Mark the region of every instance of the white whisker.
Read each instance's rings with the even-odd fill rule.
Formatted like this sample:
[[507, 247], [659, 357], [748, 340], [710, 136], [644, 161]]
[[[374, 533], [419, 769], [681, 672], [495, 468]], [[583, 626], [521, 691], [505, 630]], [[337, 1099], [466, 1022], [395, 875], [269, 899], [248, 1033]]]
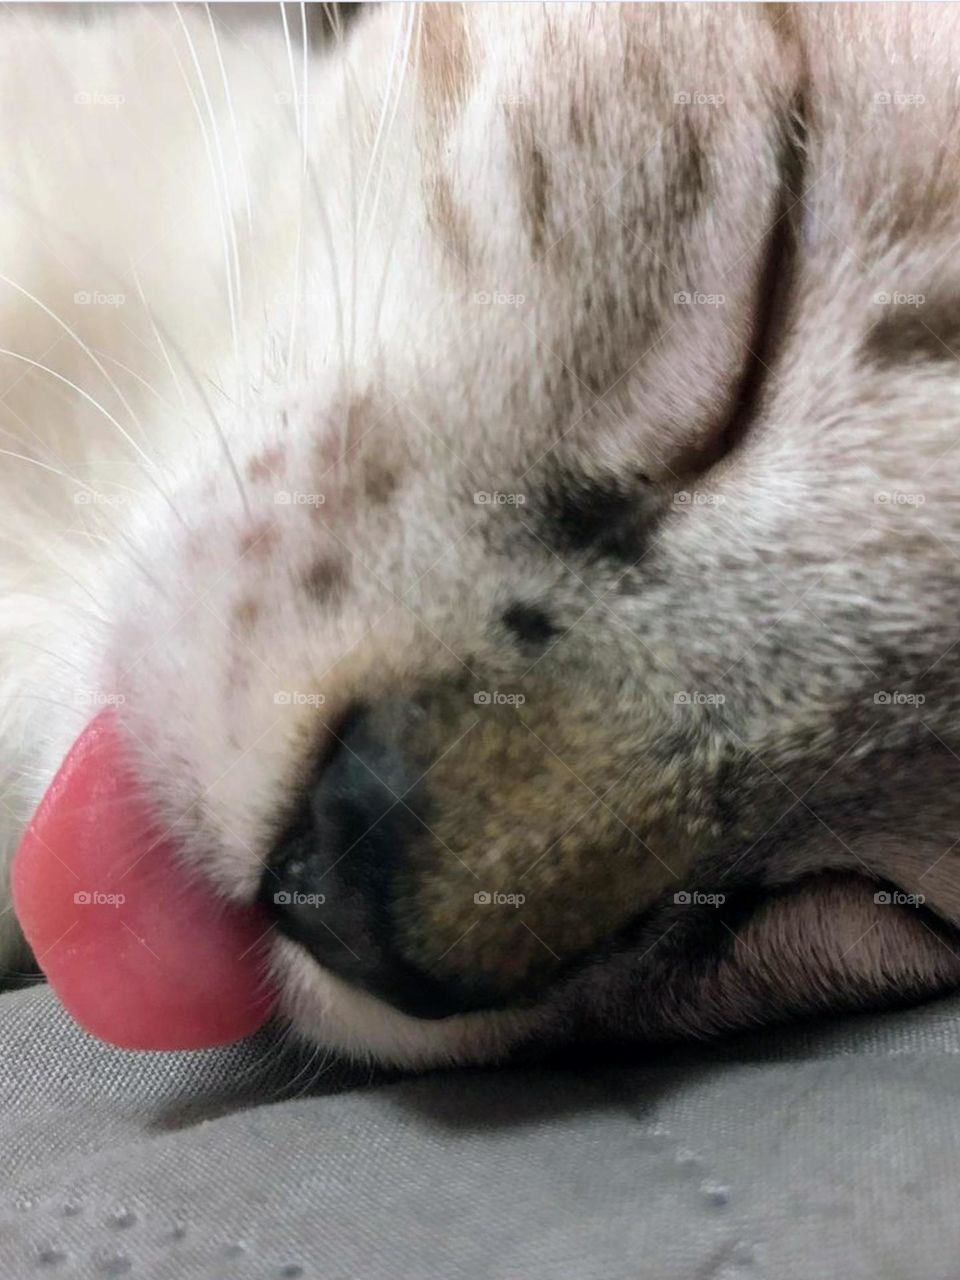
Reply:
[[340, 349], [341, 369], [345, 373], [347, 369], [347, 356], [345, 347], [343, 301], [341, 284], [334, 246], [333, 233], [323, 194], [320, 190], [313, 161], [309, 161], [307, 171], [317, 204], [317, 209], [325, 239], [329, 260], [337, 324], [338, 344]]
[[21, 361], [46, 373], [61, 383], [69, 387], [102, 413], [146, 463], [142, 468], [145, 474], [171, 508], [179, 521], [183, 524], [182, 518], [169, 497], [154, 475], [153, 469], [155, 464], [110, 412], [97, 400], [69, 378], [48, 366], [21, 353], [0, 347], [0, 355]]
[[399, 17], [394, 35], [394, 40], [391, 52], [388, 75], [369, 161], [359, 201], [359, 216], [362, 222], [368, 194], [387, 121], [389, 115], [392, 98], [393, 85], [404, 23], [406, 16], [406, 7], [402, 5], [399, 8]]
[[[297, 226], [293, 262], [293, 285], [286, 359], [286, 381], [288, 385], [292, 382], [298, 319], [303, 289], [305, 190], [304, 181], [307, 168], [307, 70], [306, 47], [304, 42], [303, 85], [298, 89], [295, 72], [293, 46], [284, 4], [281, 0], [280, 8], [291, 83], [291, 89], [297, 133], [300, 144], [300, 185]], [[303, 38], [306, 42], [305, 17], [302, 13]]]
[[351, 272], [349, 321], [350, 329], [348, 362], [345, 371], [348, 397], [352, 391], [356, 353], [357, 307], [358, 285], [358, 239], [359, 235], [357, 199], [358, 195], [355, 156], [356, 151], [353, 104], [354, 98], [346, 81], [351, 72], [348, 58], [344, 56], [341, 60], [342, 89], [346, 116], [346, 136], [350, 175], [349, 184], [351, 222]]
[[[387, 160], [387, 144], [394, 130], [406, 82], [413, 44], [414, 32], [420, 32], [421, 14], [418, 7], [404, 5], [403, 14], [406, 24], [406, 34], [402, 55], [400, 78], [394, 100], [393, 107], [383, 140], [383, 152], [377, 172], [377, 181], [364, 250], [364, 260], [366, 260], [375, 230]], [[390, 80], [392, 83], [394, 68], [391, 64]], [[418, 38], [417, 45], [417, 56], [419, 59], [420, 43]], [[371, 172], [374, 164], [371, 158]]]
[[[103, 622], [107, 621], [107, 616], [102, 606], [102, 602], [97, 599], [83, 581], [65, 567], [62, 562], [62, 558], [48, 552], [46, 545], [37, 549], [42, 553], [47, 564], [57, 572], [70, 579], [92, 601], [96, 612], [90, 616], [96, 617], [98, 621]], [[31, 596], [38, 599], [48, 599], [39, 592], [20, 591], [20, 594]], [[0, 537], [0, 540], [16, 546], [19, 550], [20, 544], [18, 540], [6, 537]]]
[[217, 436], [233, 478], [246, 514], [250, 515], [249, 503], [239, 470], [220, 422], [199, 379], [186, 355], [163, 324], [157, 319], [145, 298], [136, 272], [132, 265], [130, 269], [142, 303], [147, 311], [153, 331], [186, 408], [187, 402], [183, 389], [168, 351], [168, 346], [173, 349], [212, 425]]
[[[394, 215], [385, 253], [372, 314], [372, 322], [375, 333], [379, 335], [380, 320], [383, 310], [390, 269], [400, 230], [402, 211], [406, 205], [411, 175], [410, 166], [404, 166], [401, 197]], [[404, 53], [404, 71], [389, 128], [388, 136], [393, 133], [408, 66], [412, 55], [415, 59], [415, 79], [419, 72], [419, 61], [422, 48], [420, 38], [421, 10], [419, 6], [411, 6], [412, 15], [410, 32], [411, 36], [416, 24], [417, 38], [415, 46], [408, 43]], [[370, 231], [364, 254], [366, 260], [374, 229], [374, 223], [380, 199], [380, 187], [386, 162], [386, 150], [381, 166], [370, 225]]]
[[21, 646], [41, 653], [52, 658], [80, 674], [86, 674], [83, 668], [62, 654], [58, 653], [21, 636], [14, 636], [10, 638], [11, 642]]
[[99, 356], [125, 372], [153, 395], [164, 408], [174, 412], [174, 407], [166, 398], [155, 385], [136, 371], [113, 355], [98, 348], [94, 348]]
[[[119, 285], [126, 284], [126, 275], [131, 277], [163, 357], [185, 410], [188, 406], [182, 385], [160, 335], [154, 312], [144, 293], [134, 264], [129, 258], [126, 272], [121, 273], [90, 244], [80, 239], [70, 227], [56, 221], [46, 212], [21, 200], [13, 192], [5, 191], [5, 198], [16, 200], [21, 210], [31, 218], [40, 220], [59, 236], [67, 240], [104, 273], [105, 278]], [[120, 364], [116, 359], [86, 345], [61, 321], [63, 329], [91, 358], [129, 412], [133, 414], [119, 387], [99, 361], [99, 357], [110, 359], [113, 363]], [[138, 420], [137, 426], [146, 441], [150, 438]], [[10, 405], [6, 403], [7, 411], [14, 412]], [[121, 365], [136, 377], [133, 370]], [[30, 298], [39, 304], [39, 299]], [[146, 346], [138, 337], [140, 344]]]
[[305, 173], [308, 143], [309, 65], [309, 44], [305, 0], [301, 0], [300, 8], [301, 24], [302, 56], [302, 146], [303, 168]]
[[189, 412], [189, 408], [182, 384], [167, 349], [154, 313], [146, 298], [137, 272], [133, 262], [129, 261], [128, 270], [131, 275], [141, 303], [147, 315], [153, 333], [164, 360], [181, 400], [185, 412]]
[[[5, 451], [9, 456], [20, 459], [39, 466], [44, 470], [55, 473], [89, 492], [94, 492], [88, 485], [67, 470], [64, 460], [35, 432], [30, 427], [10, 405], [5, 408], [14, 416], [29, 433], [32, 438], [29, 443], [21, 439], [5, 428], [0, 428], [0, 433], [25, 449], [33, 447], [54, 460], [56, 466], [49, 463], [43, 464], [42, 460], [33, 456], [11, 451]], [[113, 481], [114, 487], [142, 496], [130, 487]]]
[[294, 118], [296, 123], [298, 137], [301, 137], [301, 123], [299, 114], [297, 110], [298, 92], [293, 49], [286, 12], [284, 0], [280, 0], [280, 10], [288, 60]]
[[200, 379], [182, 350], [168, 333], [166, 339], [179, 360], [211, 423], [220, 443], [226, 462], [234, 480], [245, 513], [249, 518], [251, 511], [247, 495], [238, 466], [229, 445], [226, 435]]
[[5, 449], [0, 449], [0, 455], [17, 459], [36, 466], [44, 471], [49, 472], [66, 479], [73, 479], [65, 471], [34, 458]]
[[252, 207], [249, 180], [243, 148], [241, 144], [238, 125], [233, 98], [223, 56], [221, 44], [209, 3], [205, 6], [227, 105], [242, 184], [245, 210], [248, 241], [253, 242], [253, 224]]
[[[220, 178], [206, 122], [176, 47], [170, 42], [179, 69], [199, 126], [213, 186], [222, 243], [225, 282], [235, 363], [238, 373], [242, 366], [240, 355], [240, 337], [238, 317], [238, 304], [235, 292], [235, 276], [239, 271], [235, 255], [235, 235], [233, 239], [233, 256], [231, 250], [232, 217], [229, 207], [229, 191], [220, 153]], [[219, 149], [219, 133], [216, 128], [215, 116], [201, 65], [189, 30], [178, 3], [174, 3], [174, 9], [187, 45]]]
[[[73, 328], [50, 308], [38, 297], [15, 281], [0, 273], [0, 281], [11, 287], [39, 308], [69, 336], [92, 362], [114, 392], [136, 427], [144, 435], [143, 427], [132, 407], [113, 378], [92, 350], [76, 332]], [[150, 462], [146, 455], [112, 416], [108, 415], [129, 442]]]
[[[154, 586], [164, 594], [166, 593], [141, 557], [137, 553], [117, 521], [111, 522], [107, 521], [110, 531], [110, 536], [95, 533], [91, 530], [85, 529], [78, 531], [84, 536], [100, 540], [111, 547], [117, 538], [123, 544], [134, 564]], [[79, 489], [99, 499], [105, 496], [65, 470], [51, 466], [37, 459], [8, 450], [0, 449], [0, 455], [20, 460], [65, 479], [77, 485]], [[106, 520], [106, 512], [102, 506], [84, 507], [84, 512], [93, 514], [102, 521]], [[115, 487], [142, 497], [127, 486], [118, 483]], [[112, 510], [112, 505], [108, 503], [106, 507]], [[65, 533], [74, 532], [68, 528]]]

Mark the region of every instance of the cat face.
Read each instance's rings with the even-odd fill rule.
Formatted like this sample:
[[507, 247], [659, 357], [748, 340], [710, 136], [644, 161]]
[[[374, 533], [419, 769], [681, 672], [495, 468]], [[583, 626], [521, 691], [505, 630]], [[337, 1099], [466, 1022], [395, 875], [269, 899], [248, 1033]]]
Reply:
[[[886, 222], [865, 187], [893, 183], [886, 160], [910, 141], [902, 116], [871, 123], [868, 87], [895, 68], [878, 45], [865, 72], [843, 15], [808, 30], [746, 10], [485, 10], [463, 14], [425, 10], [387, 134], [365, 96], [325, 87], [335, 109], [315, 146], [331, 148], [331, 181], [313, 185], [312, 233], [331, 250], [307, 267], [297, 311], [303, 366], [284, 388], [231, 406], [218, 437], [192, 456], [166, 499], [140, 513], [130, 536], [137, 565], [120, 571], [101, 683], [122, 693], [122, 720], [141, 773], [199, 870], [237, 900], [262, 900], [275, 924], [274, 962], [288, 1014], [312, 1037], [393, 1061], [489, 1058], [527, 1037], [662, 1029], [664, 993], [697, 940], [720, 955], [747, 893], [832, 866], [899, 878], [873, 837], [907, 818], [891, 779], [930, 731], [949, 744], [958, 701], [950, 647], [956, 613], [955, 524], [932, 464], [949, 439], [942, 408], [954, 367], [911, 352], [892, 361], [878, 349], [877, 290], [945, 291], [929, 274], [950, 237], [931, 151], [909, 224]], [[389, 75], [385, 16], [358, 29], [344, 56], [375, 87]], [[358, 142], [371, 225], [360, 252], [349, 214], [356, 192], [338, 155]], [[921, 768], [933, 828], [946, 829], [942, 759]], [[922, 493], [932, 530], [904, 503], [882, 497]], [[931, 60], [925, 92], [935, 104], [946, 83]], [[875, 696], [903, 688], [914, 696], [891, 709]]]

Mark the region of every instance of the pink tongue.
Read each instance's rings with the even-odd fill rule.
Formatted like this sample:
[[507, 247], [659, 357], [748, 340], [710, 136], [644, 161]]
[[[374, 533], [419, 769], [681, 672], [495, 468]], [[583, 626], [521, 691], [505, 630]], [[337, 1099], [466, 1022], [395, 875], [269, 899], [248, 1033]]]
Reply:
[[257, 910], [225, 904], [210, 888], [192, 880], [177, 860], [174, 842], [156, 829], [134, 775], [122, 764], [122, 746], [113, 710], [104, 710], [92, 721], [73, 745], [23, 836], [11, 870], [14, 904], [26, 938], [63, 1005], [85, 1029], [104, 1040], [130, 1049], [197, 1049], [229, 1042], [253, 1032], [268, 1018], [274, 1001], [264, 979], [264, 937], [269, 925]]

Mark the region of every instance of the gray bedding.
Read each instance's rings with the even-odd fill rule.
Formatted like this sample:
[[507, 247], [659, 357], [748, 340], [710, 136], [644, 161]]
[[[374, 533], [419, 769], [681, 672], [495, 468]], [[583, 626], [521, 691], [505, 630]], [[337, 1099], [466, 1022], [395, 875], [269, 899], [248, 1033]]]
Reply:
[[202, 1054], [127, 1054], [92, 1041], [68, 1021], [44, 988], [0, 998], [3, 1194], [0, 1221], [0, 1273], [6, 1278], [131, 1276], [175, 1280], [318, 1277], [328, 1280], [527, 1280], [530, 1276], [564, 1280], [955, 1280], [960, 1274], [960, 996], [909, 1012], [769, 1033], [626, 1065], [497, 1070], [372, 1079], [368, 1071], [294, 1057], [266, 1033], [242, 1045]]

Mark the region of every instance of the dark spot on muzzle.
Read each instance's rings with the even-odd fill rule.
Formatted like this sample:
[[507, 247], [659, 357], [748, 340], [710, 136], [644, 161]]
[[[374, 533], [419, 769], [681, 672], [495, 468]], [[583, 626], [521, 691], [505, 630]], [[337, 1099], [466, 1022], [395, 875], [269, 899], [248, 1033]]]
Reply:
[[348, 585], [348, 576], [344, 564], [339, 560], [332, 557], [319, 557], [305, 572], [302, 578], [302, 584], [309, 598], [319, 604], [330, 604], [341, 599], [345, 593]]
[[524, 645], [543, 645], [559, 635], [558, 629], [544, 609], [538, 605], [521, 602], [516, 602], [507, 608], [502, 615], [502, 621], [509, 631]]

